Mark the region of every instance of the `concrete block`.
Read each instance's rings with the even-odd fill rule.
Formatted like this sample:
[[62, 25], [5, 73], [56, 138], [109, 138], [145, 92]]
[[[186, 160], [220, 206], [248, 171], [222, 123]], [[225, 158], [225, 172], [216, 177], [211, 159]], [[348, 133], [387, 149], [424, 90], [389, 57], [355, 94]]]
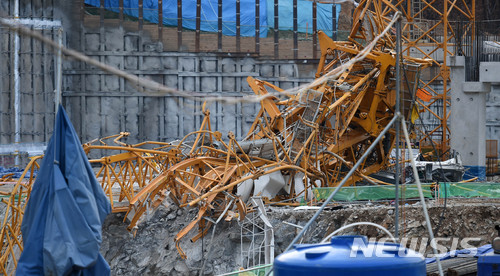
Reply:
[[106, 64], [117, 68], [123, 68], [122, 59], [122, 57], [118, 56], [108, 55], [107, 57], [106, 55], [105, 62]]
[[162, 64], [164, 69], [172, 69], [177, 70], [178, 68], [178, 58], [176, 57], [162, 57], [161, 60]]
[[230, 58], [224, 58], [222, 61], [222, 72], [228, 73], [235, 72], [236, 72], [236, 63], [234, 59]]
[[144, 61], [142, 65], [143, 68], [141, 69], [148, 70], [157, 70], [161, 69], [162, 65], [161, 64], [161, 59], [158, 57], [144, 57]]
[[193, 77], [182, 77], [183, 85], [184, 90], [189, 91], [195, 91], [195, 78]]
[[127, 56], [129, 57], [125, 57], [125, 62], [124, 69], [133, 70], [137, 70], [138, 68], [138, 57], [134, 56]]
[[223, 139], [226, 139], [225, 135], [230, 131], [231, 131], [236, 135], [238, 134], [236, 128], [236, 122], [237, 118], [236, 109], [236, 105], [234, 104], [223, 104], [222, 107], [222, 119], [221, 130], [220, 130], [223, 134], [224, 135]]
[[62, 65], [63, 65], [62, 69], [65, 70], [71, 70], [77, 68], [79, 68], [80, 64], [80, 62], [73, 61], [73, 62], [66, 60], [65, 61], [63, 57], [63, 60]]
[[200, 71], [203, 72], [216, 72], [217, 70], [217, 60], [201, 60], [200, 63]]
[[63, 90], [66, 91], [80, 91], [81, 85], [81, 76], [79, 75], [63, 75]]
[[165, 117], [165, 128], [167, 142], [168, 141], [180, 138], [179, 137], [179, 115], [178, 98], [174, 98], [168, 97], [170, 98], [166, 98], [165, 111], [165, 112], [169, 115]]
[[236, 81], [234, 77], [223, 77], [222, 84], [222, 91], [227, 92], [232, 92], [237, 91], [236, 88]]
[[163, 44], [162, 43], [152, 42], [145, 42], [147, 43], [143, 43], [143, 48], [145, 52], [161, 52], [163, 48]]
[[[195, 130], [194, 109], [195, 105], [193, 101], [184, 99], [184, 104], [185, 105], [181, 106], [182, 110], [181, 114], [179, 114], [179, 116], [183, 116], [183, 123], [179, 126], [182, 130], [182, 136], [186, 135], [191, 132]], [[190, 139], [193, 141], [194, 137]]]
[[286, 64], [284, 65], [280, 65], [279, 68], [279, 76], [282, 77], [294, 77], [295, 73], [295, 66], [292, 64]]
[[106, 136], [116, 134], [125, 130], [120, 129], [121, 111], [123, 105], [119, 97], [102, 97], [101, 102], [102, 116], [104, 116], [104, 123], [102, 133]]
[[126, 131], [131, 133], [131, 137], [129, 137], [131, 143], [136, 142], [137, 142], [138, 132], [138, 119], [139, 113], [138, 98], [134, 97], [125, 97], [124, 100], [124, 109], [125, 113], [124, 115], [125, 121], [124, 123], [125, 129], [121, 131]]
[[246, 82], [246, 78], [242, 78], [241, 83], [241, 87], [240, 91], [243, 92], [251, 93], [254, 94], [253, 90], [250, 87], [247, 81]]
[[454, 67], [465, 67], [465, 57], [463, 56], [450, 56], [447, 60], [447, 66]]
[[101, 112], [100, 97], [86, 97], [86, 108], [83, 120], [82, 120], [84, 125], [82, 127], [87, 135], [91, 139], [101, 137]]
[[85, 86], [88, 91], [94, 91], [92, 92], [100, 91], [100, 86], [101, 88], [100, 81], [100, 76], [98, 75], [88, 75], [86, 79], [86, 82]]
[[255, 60], [251, 58], [244, 58], [241, 62], [241, 71], [244, 72], [255, 72], [255, 68], [256, 66], [255, 64]]
[[245, 123], [253, 123], [254, 120], [257, 114], [260, 107], [260, 105], [253, 103], [242, 103], [242, 114], [245, 115], [249, 115], [247, 116], [243, 116], [243, 120], [241, 120]]
[[168, 87], [174, 88], [178, 88], [178, 76], [176, 75], [165, 75], [164, 78], [164, 84]]
[[260, 76], [265, 77], [273, 77], [274, 75], [274, 66], [272, 65], [264, 64], [260, 66]]
[[158, 83], [163, 84], [163, 75], [149, 75], [146, 77]]
[[116, 92], [120, 90], [119, 78], [116, 76], [111, 75], [107, 75], [105, 76], [104, 91], [107, 92]]
[[105, 32], [105, 50], [108, 51], [122, 51], [124, 47], [123, 46], [124, 42], [123, 37], [123, 31], [122, 31], [118, 28], [114, 28]]
[[281, 88], [287, 90], [285, 89], [290, 89], [294, 87], [294, 83], [293, 82], [281, 81], [280, 80], [279, 87]]
[[88, 34], [85, 34], [85, 50], [88, 51], [99, 51], [100, 45], [99, 38], [99, 34], [90, 33], [86, 33]]
[[490, 92], [491, 88], [489, 87], [491, 87], [490, 83], [480, 82], [464, 82], [463, 85], [463, 91], [466, 93], [486, 93]]
[[124, 43], [124, 47], [125, 51], [138, 51], [139, 45], [139, 37], [135, 35], [125, 35]]
[[497, 73], [500, 72], [500, 62], [481, 62], [479, 71], [480, 77], [480, 81], [483, 82], [500, 83], [500, 75]]
[[[420, 58], [427, 58], [426, 54], [427, 55], [429, 55], [435, 60], [440, 62], [443, 61], [443, 53], [444, 53], [443, 49], [437, 49], [437, 51], [435, 46], [425, 46], [419, 45], [420, 50], [419, 50], [415, 48], [410, 48], [410, 55], [411, 57]], [[423, 54], [425, 53], [426, 55]]]
[[316, 63], [311, 63], [304, 63], [296, 64], [298, 71], [298, 76], [295, 77], [306, 78], [311, 78], [311, 79], [315, 78], [315, 75], [317, 71], [317, 68], [318, 64]]
[[143, 134], [144, 138], [150, 140], [157, 140], [159, 135], [158, 120], [159, 108], [158, 101], [156, 97], [144, 97], [144, 106], [142, 115], [145, 117], [143, 121], [144, 125], [142, 129], [146, 131]]
[[201, 77], [201, 84], [200, 91], [205, 92], [213, 92], [217, 91], [217, 78], [215, 77]]
[[191, 72], [195, 72], [195, 58], [179, 58], [179, 65], [180, 69], [179, 71]]
[[126, 92], [136, 92], [138, 91], [136, 85], [134, 84], [129, 83], [131, 82], [125, 81], [125, 85], [124, 90]]

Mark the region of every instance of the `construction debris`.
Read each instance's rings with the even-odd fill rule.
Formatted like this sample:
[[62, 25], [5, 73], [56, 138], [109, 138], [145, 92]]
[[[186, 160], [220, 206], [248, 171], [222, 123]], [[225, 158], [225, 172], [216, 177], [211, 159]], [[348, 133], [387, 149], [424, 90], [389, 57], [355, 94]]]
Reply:
[[[180, 141], [170, 143], [150, 142], [128, 145], [120, 141], [129, 134], [122, 133], [85, 144], [84, 148], [88, 155], [93, 151], [105, 152], [107, 156], [89, 160], [97, 169], [96, 174], [111, 202], [113, 212], [125, 212], [130, 222], [128, 229], [135, 233], [139, 224], [164, 201], [167, 196], [181, 208], [196, 207], [197, 216], [176, 235], [175, 244], [182, 258], [188, 257], [179, 244], [193, 229], [197, 232], [190, 240], [195, 242], [205, 236], [219, 221], [243, 221], [248, 214], [256, 211], [259, 204], [249, 204], [250, 197], [260, 196], [264, 203], [295, 205], [313, 200], [312, 189], [318, 187], [332, 187], [338, 184], [395, 115], [395, 70], [396, 58], [394, 34], [388, 31], [395, 21], [385, 17], [374, 17], [368, 7], [360, 5], [355, 12], [355, 23], [348, 41], [333, 41], [322, 32], [318, 33], [322, 53], [314, 82], [292, 94], [267, 82], [248, 77], [247, 81], [255, 94], [262, 97], [260, 110], [246, 137], [238, 142], [230, 131], [226, 136], [211, 129], [209, 110], [203, 107], [204, 119], [199, 130], [189, 134]], [[33, 181], [33, 172], [38, 166], [39, 157], [32, 160], [12, 192], [2, 230], [2, 267], [16, 259], [15, 248], [23, 248], [19, 228], [25, 204], [28, 199]], [[352, 185], [361, 180], [381, 183], [367, 175], [387, 168], [395, 141], [395, 131], [387, 134], [347, 184]], [[430, 65], [429, 60], [402, 57], [406, 72], [402, 92], [402, 112], [409, 121], [413, 108], [420, 69]], [[113, 138], [114, 145], [107, 144], [106, 140]], [[25, 176], [31, 171], [29, 181]]]

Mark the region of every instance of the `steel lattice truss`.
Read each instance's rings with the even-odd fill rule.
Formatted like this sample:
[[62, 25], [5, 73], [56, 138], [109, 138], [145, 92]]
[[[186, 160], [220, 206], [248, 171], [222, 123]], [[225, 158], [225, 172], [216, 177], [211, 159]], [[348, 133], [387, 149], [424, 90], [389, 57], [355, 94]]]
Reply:
[[[203, 107], [204, 119], [199, 130], [174, 143], [148, 142], [132, 145], [121, 142], [128, 134], [124, 133], [83, 144], [84, 150], [89, 154], [95, 151], [106, 152], [106, 156], [89, 160], [96, 169], [96, 175], [112, 204], [113, 212], [126, 212], [130, 222], [128, 229], [135, 232], [141, 222], [169, 196], [180, 208], [191, 207], [197, 208], [198, 214], [175, 238], [178, 251], [183, 258], [187, 257], [181, 247], [181, 240], [188, 236], [194, 242], [207, 234], [210, 226], [224, 218], [225, 221], [235, 220], [242, 221], [253, 209], [247, 206], [251, 196], [261, 196], [265, 203], [292, 205], [313, 200], [313, 187], [335, 187], [395, 115], [395, 66], [396, 62], [395, 33], [390, 27], [394, 13], [405, 1], [392, 5], [387, 0], [361, 1], [355, 12], [355, 20], [349, 41], [335, 42], [320, 31], [318, 35], [322, 53], [315, 80], [305, 88], [300, 88], [297, 93], [289, 93], [267, 82], [248, 77], [247, 81], [256, 95], [262, 96], [261, 107], [245, 139], [237, 141], [231, 132], [225, 136], [211, 129], [209, 110]], [[26, 177], [38, 165], [39, 157], [32, 160], [10, 194], [10, 198], [5, 201], [7, 210], [2, 226], [0, 269], [6, 276], [12, 274], [22, 247], [20, 228], [24, 209], [34, 181], [33, 175]], [[390, 131], [347, 183], [352, 185], [359, 181], [376, 183], [369, 175], [388, 167], [390, 154], [395, 142], [395, 131]], [[432, 60], [403, 56], [402, 64], [407, 70], [404, 80], [402, 112], [408, 117], [413, 109], [420, 70], [432, 64]], [[113, 144], [106, 141], [114, 137]]]

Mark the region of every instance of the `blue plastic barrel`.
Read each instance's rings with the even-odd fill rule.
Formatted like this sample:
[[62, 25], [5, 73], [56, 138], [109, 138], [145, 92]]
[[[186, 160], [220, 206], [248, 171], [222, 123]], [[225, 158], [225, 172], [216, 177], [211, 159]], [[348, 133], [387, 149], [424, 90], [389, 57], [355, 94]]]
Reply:
[[364, 276], [379, 275], [400, 275], [409, 276], [426, 274], [426, 268], [423, 256], [416, 252], [400, 246], [399, 244], [389, 243], [370, 243], [365, 236], [337, 236], [332, 238], [331, 243], [327, 244], [296, 245], [294, 249], [280, 255], [275, 259], [273, 267], [274, 276], [283, 276], [292, 275], [296, 276], [305, 275], [309, 276], [324, 275], [347, 275], [351, 276], [360, 275]]

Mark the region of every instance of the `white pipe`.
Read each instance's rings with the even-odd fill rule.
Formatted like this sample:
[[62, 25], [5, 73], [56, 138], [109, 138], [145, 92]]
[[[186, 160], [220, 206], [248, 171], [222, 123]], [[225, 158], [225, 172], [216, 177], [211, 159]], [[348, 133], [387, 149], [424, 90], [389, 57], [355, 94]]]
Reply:
[[3, 19], [5, 23], [13, 24], [28, 25], [34, 29], [47, 29], [60, 28], [62, 25], [61, 21], [57, 20], [52, 21], [43, 19], [21, 19], [17, 17], [15, 18], [17, 19]]
[[415, 161], [413, 157], [413, 153], [411, 147], [409, 136], [404, 118], [399, 112], [398, 115], [401, 119], [402, 126], [406, 142], [408, 147], [409, 155], [414, 175], [418, 189], [420, 198], [422, 204], [423, 212], [425, 217], [426, 223], [431, 241], [431, 244], [436, 260], [440, 276], [443, 276], [443, 272], [441, 264], [438, 255], [437, 249], [429, 216], [427, 210], [425, 199], [423, 193], [422, 187], [420, 181], [416, 167]]
[[397, 241], [394, 237], [387, 229], [382, 226], [381, 225], [370, 222], [358, 222], [350, 224], [349, 224], [340, 228], [336, 230], [330, 234], [325, 238], [321, 241], [321, 243], [325, 243], [329, 240], [335, 235], [341, 231], [355, 226], [362, 225], [368, 225], [376, 227], [380, 229], [386, 233], [396, 244], [397, 242]]
[[58, 43], [60, 47], [58, 48], [57, 53], [56, 83], [55, 108], [55, 114], [57, 114], [58, 107], [61, 101], [61, 96], [62, 76], [62, 53], [61, 49], [62, 45], [62, 36], [63, 30], [61, 26], [58, 30]]
[[[21, 99], [20, 90], [20, 74], [19, 70], [20, 40], [19, 33], [15, 31], [13, 46], [14, 50], [13, 59], [14, 57], [13, 66], [13, 72], [14, 104], [14, 142], [15, 164], [16, 167], [20, 166], [20, 156], [19, 154], [20, 150], [19, 146], [21, 142], [21, 128], [20, 124], [21, 116], [20, 97]], [[35, 29], [48, 29], [59, 28], [58, 38], [59, 36], [59, 45], [62, 46], [62, 25], [61, 21], [53, 21], [33, 19], [19, 19], [19, 0], [14, 1], [14, 19], [3, 19], [4, 21], [12, 24], [29, 25]], [[57, 60], [56, 91], [56, 114], [61, 93], [62, 79], [62, 53], [60, 47], [57, 53]]]
[[[15, 158], [15, 165], [17, 168], [20, 164], [19, 150], [18, 146], [20, 142], [20, 95], [19, 57], [19, 51], [20, 45], [19, 36], [18, 32], [15, 32], [14, 37], [14, 65], [13, 63], [14, 68], [13, 72], [14, 76], [14, 128]], [[14, 18], [15, 20], [19, 19], [19, 0], [16, 0], [14, 4]]]

